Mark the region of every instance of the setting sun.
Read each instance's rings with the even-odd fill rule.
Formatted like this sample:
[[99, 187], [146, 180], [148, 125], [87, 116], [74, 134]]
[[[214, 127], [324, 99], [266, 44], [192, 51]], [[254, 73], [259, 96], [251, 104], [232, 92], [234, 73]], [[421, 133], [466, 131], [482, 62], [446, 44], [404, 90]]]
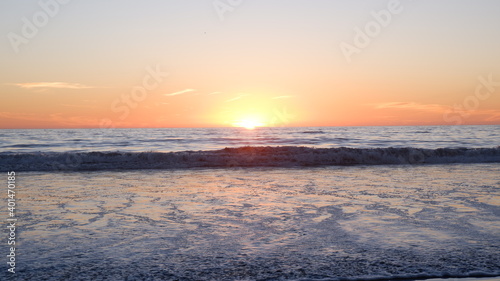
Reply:
[[264, 119], [259, 116], [247, 116], [233, 123], [233, 126], [238, 127], [242, 127], [251, 130], [256, 128], [257, 127], [267, 126], [263, 120]]
[[245, 128], [251, 130], [260, 127], [271, 127], [288, 126], [299, 120], [304, 119], [305, 113], [296, 106], [296, 102], [292, 96], [284, 96], [279, 93], [270, 93], [266, 94], [258, 93], [238, 93], [240, 94], [223, 96], [223, 94], [217, 95], [221, 100], [220, 105], [214, 106], [211, 110], [206, 113], [206, 120], [213, 124], [220, 126], [225, 126]]

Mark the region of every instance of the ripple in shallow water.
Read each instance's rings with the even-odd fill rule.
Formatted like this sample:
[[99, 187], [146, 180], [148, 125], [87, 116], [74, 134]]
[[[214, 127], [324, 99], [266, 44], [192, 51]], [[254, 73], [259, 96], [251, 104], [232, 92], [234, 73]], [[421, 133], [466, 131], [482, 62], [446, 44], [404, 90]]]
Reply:
[[[498, 164], [467, 165], [340, 167], [301, 169], [228, 169], [160, 171], [62, 173], [23, 173], [18, 176], [20, 239], [17, 278], [21, 280], [160, 280], [335, 280], [341, 278], [412, 278], [500, 274], [498, 201], [499, 195], [498, 176], [500, 168]], [[470, 177], [480, 169], [482, 177]]]

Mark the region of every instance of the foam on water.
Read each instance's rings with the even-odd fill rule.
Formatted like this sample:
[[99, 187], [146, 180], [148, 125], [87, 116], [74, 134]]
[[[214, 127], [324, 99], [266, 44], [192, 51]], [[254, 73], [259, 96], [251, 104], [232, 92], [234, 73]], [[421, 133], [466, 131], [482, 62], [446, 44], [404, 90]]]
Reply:
[[[456, 277], [500, 276], [499, 164], [447, 165], [326, 167], [312, 168], [234, 168], [212, 169], [82, 172], [26, 172], [18, 174], [18, 193], [19, 251], [16, 276], [18, 280], [375, 280]], [[1, 271], [0, 279], [6, 280], [10, 273]]]

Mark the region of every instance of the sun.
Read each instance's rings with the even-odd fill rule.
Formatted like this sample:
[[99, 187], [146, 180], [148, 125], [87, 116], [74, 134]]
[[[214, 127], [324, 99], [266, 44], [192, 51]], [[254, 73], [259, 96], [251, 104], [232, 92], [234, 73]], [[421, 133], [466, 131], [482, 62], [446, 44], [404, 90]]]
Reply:
[[245, 129], [251, 130], [255, 129], [257, 127], [261, 127], [266, 126], [266, 124], [261, 116], [258, 116], [255, 115], [251, 116], [246, 116], [240, 119], [233, 122], [233, 126], [238, 127], [247, 128]]

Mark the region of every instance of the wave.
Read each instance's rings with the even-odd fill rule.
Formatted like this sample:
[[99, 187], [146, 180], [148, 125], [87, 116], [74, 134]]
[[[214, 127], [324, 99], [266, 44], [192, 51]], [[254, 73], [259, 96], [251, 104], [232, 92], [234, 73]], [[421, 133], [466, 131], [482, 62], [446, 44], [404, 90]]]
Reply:
[[201, 151], [160, 152], [74, 152], [0, 153], [0, 171], [44, 171], [67, 170], [71, 171], [88, 170], [165, 169], [178, 169], [202, 167], [303, 167], [312, 166], [345, 165], [376, 165], [399, 164], [433, 164], [456, 163], [500, 163], [500, 146], [492, 148], [443, 148], [437, 149], [403, 148], [315, 148], [299, 146], [258, 147], [247, 146], [236, 148], [227, 148], [219, 150]]
[[310, 130], [301, 132], [303, 134], [324, 134], [325, 132], [321, 130]]

